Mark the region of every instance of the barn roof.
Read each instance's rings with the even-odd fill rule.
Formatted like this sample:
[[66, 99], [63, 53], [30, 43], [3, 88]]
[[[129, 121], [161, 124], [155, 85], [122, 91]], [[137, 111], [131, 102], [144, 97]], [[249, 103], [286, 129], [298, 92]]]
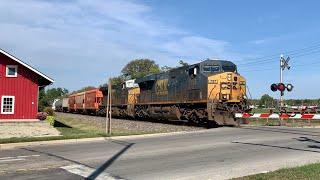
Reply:
[[0, 53], [1, 53], [13, 60], [27, 68], [40, 76], [46, 80], [49, 81], [49, 84], [53, 83], [54, 81], [53, 79], [42, 73], [36, 69], [26, 63], [14, 56], [10, 54], [2, 49], [0, 49]]

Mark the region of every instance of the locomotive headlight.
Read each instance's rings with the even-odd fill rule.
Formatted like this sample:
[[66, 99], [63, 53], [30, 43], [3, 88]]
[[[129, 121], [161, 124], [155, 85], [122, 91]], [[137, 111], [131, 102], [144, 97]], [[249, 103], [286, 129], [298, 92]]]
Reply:
[[241, 85], [245, 85], [246, 84], [245, 81], [241, 81], [240, 84]]
[[247, 99], [247, 96], [245, 95], [243, 95], [243, 99]]
[[221, 86], [221, 88], [226, 89], [224, 88], [228, 88], [228, 85], [224, 83], [222, 83]]
[[227, 95], [225, 93], [222, 97], [222, 99], [227, 99]]
[[231, 74], [228, 74], [227, 76], [227, 80], [230, 81], [231, 81]]

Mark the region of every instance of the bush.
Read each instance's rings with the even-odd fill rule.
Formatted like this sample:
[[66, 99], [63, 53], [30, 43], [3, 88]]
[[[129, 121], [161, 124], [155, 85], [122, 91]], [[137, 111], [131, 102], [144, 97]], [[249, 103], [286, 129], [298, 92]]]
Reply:
[[52, 108], [50, 107], [46, 107], [44, 110], [45, 114], [46, 112], [48, 116], [54, 116], [54, 112]]
[[52, 126], [54, 126], [55, 122], [55, 117], [53, 116], [48, 116], [46, 119], [47, 122]]
[[37, 119], [41, 120], [45, 120], [47, 117], [47, 113], [43, 112], [39, 112], [37, 115]]

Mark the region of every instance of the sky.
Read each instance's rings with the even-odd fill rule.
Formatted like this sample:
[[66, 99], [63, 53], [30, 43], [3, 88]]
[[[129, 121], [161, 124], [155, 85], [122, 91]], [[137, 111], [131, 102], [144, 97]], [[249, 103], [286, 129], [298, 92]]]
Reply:
[[177, 66], [180, 59], [191, 64], [208, 58], [230, 60], [237, 64], [239, 73], [245, 77], [250, 91], [249, 97], [257, 98], [266, 93], [276, 98], [279, 94], [270, 91], [270, 85], [279, 81], [279, 61], [280, 55], [289, 56], [291, 69], [284, 71], [284, 82], [294, 84], [294, 90], [285, 94], [285, 98], [320, 98], [320, 72], [320, 35], [319, 10], [320, 2], [315, 0], [306, 1], [288, 0], [278, 1], [274, 0], [262, 1], [247, 0], [237, 1], [226, 0], [222, 1], [210, 0], [101, 0], [0, 0], [0, 48], [12, 54], [43, 72], [54, 79], [55, 83], [49, 87], [63, 87], [71, 91], [90, 85], [97, 86], [106, 82], [108, 78], [119, 75], [123, 66], [131, 60], [141, 58], [147, 58], [155, 60], [160, 66]]

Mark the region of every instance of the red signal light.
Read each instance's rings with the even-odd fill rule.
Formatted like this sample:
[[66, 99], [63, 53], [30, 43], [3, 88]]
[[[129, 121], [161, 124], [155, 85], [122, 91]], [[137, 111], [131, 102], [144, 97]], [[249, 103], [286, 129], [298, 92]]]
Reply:
[[279, 83], [277, 86], [277, 89], [282, 92], [285, 91], [286, 87], [283, 83]]
[[274, 92], [278, 90], [278, 88], [277, 84], [272, 84], [271, 86], [271, 90]]

